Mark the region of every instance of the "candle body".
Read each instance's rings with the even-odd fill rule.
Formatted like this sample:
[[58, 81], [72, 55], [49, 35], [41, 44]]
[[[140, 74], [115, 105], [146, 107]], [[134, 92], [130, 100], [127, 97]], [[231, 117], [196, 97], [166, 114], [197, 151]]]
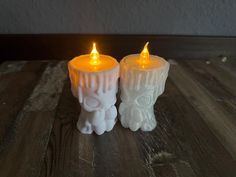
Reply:
[[90, 67], [88, 70], [84, 65], [80, 65], [76, 66], [75, 63], [80, 64], [81, 61], [79, 57], [70, 61], [68, 65], [69, 72], [69, 76], [71, 81], [71, 89], [74, 96], [78, 99], [81, 106], [81, 110], [77, 124], [77, 128], [84, 134], [91, 134], [94, 130], [96, 134], [101, 135], [106, 131], [110, 131], [114, 126], [116, 122], [117, 112], [116, 108], [114, 105], [116, 101], [116, 95], [118, 88], [119, 69], [119, 65], [117, 61], [112, 59], [108, 57], [109, 60], [113, 60], [105, 67], [97, 67], [92, 72]]
[[133, 54], [135, 55], [130, 55], [123, 58], [120, 64], [121, 70], [120, 78], [121, 98], [122, 102], [119, 107], [120, 119], [122, 126], [126, 128], [130, 128], [133, 132], [140, 128], [144, 131], [149, 131], [153, 130], [156, 126], [156, 121], [153, 108], [157, 98], [163, 93], [169, 69], [169, 63], [162, 58], [156, 56], [150, 55], [151, 61], [148, 66], [141, 66], [137, 63], [139, 54]]

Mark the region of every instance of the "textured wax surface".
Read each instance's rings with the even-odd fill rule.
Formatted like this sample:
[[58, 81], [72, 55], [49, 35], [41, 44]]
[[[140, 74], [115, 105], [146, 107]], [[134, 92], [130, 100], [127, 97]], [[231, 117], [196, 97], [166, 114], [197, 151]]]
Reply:
[[73, 66], [69, 63], [68, 67], [69, 71], [69, 75], [71, 83], [72, 93], [78, 100], [81, 106], [81, 110], [78, 122], [77, 123], [77, 127], [82, 133], [87, 134], [91, 134], [94, 130], [96, 134], [100, 135], [107, 131], [111, 131], [115, 124], [116, 123], [117, 111], [116, 107], [114, 105], [116, 102], [116, 96], [118, 89], [119, 65], [118, 65], [110, 70], [98, 72], [88, 72], [79, 70]]
[[100, 59], [101, 63], [97, 65], [92, 65], [88, 62], [90, 62], [90, 55], [83, 55], [76, 57], [72, 59], [69, 63], [73, 67], [78, 70], [86, 72], [99, 72], [103, 71], [110, 70], [117, 66], [118, 64], [117, 60], [107, 55], [100, 55]]
[[121, 101], [122, 101], [119, 107], [120, 119], [122, 126], [126, 128], [130, 128], [133, 132], [140, 128], [144, 131], [151, 131], [155, 128], [157, 124], [154, 113], [154, 105], [158, 97], [164, 92], [165, 84], [168, 75], [169, 67], [169, 63], [163, 59], [159, 58], [163, 63], [161, 67], [157, 67], [156, 69], [138, 70], [129, 63], [128, 61], [134, 57], [131, 55], [122, 59], [120, 66], [121, 70], [120, 71], [120, 79]]
[[158, 56], [152, 55], [149, 56], [149, 60], [145, 62], [148, 62], [146, 63], [140, 63], [140, 57], [139, 59], [140, 55], [138, 54], [130, 54], [132, 55], [125, 56], [124, 59], [123, 58], [125, 64], [132, 68], [134, 68], [140, 70], [147, 70], [152, 69], [157, 70], [155, 69], [165, 67], [166, 61], [162, 58]]
[[11, 0], [0, 0], [0, 33], [85, 33], [108, 34], [172, 34], [195, 35], [236, 35], [236, 4], [235, 0], [200, 0], [196, 1], [192, 0], [145, 0], [121, 0], [117, 1], [105, 0], [100, 1], [98, 0], [72, 0], [68, 1], [60, 0], [43, 0], [39, 1], [33, 0]]

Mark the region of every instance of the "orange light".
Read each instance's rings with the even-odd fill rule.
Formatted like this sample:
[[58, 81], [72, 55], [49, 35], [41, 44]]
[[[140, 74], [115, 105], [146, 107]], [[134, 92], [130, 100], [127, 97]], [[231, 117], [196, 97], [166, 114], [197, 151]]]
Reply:
[[99, 58], [100, 58], [100, 56], [96, 48], [96, 43], [93, 43], [93, 48], [90, 54], [90, 62], [88, 62], [92, 65], [99, 65], [101, 62]]
[[142, 65], [148, 64], [150, 61], [149, 52], [147, 47], [149, 43], [150, 42], [147, 42], [144, 47], [141, 53], [140, 54], [140, 60], [139, 58], [140, 63], [142, 66], [143, 69], [145, 67]]

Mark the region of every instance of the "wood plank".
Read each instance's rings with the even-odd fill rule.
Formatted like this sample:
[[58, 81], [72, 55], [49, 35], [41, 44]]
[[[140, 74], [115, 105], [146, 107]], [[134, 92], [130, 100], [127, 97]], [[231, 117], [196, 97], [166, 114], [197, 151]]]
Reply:
[[[139, 132], [134, 133], [121, 127], [119, 122], [112, 132], [100, 136], [92, 135], [83, 135], [76, 130], [75, 126], [79, 110], [77, 100], [73, 98], [70, 92], [69, 82], [67, 82], [62, 95], [52, 133], [47, 151], [47, 155], [41, 172], [41, 176], [133, 176], [187, 176], [209, 176], [220, 177], [226, 174], [236, 174], [234, 169], [235, 163], [230, 155], [219, 142], [202, 120], [200, 116], [173, 85], [168, 86], [169, 90], [167, 94], [158, 102], [157, 109], [160, 115], [158, 131], [149, 133]], [[221, 163], [221, 159], [224, 159], [225, 165]], [[176, 108], [178, 104], [183, 105]], [[159, 105], [161, 101], [163, 104]]]
[[15, 120], [12, 124], [9, 134], [11, 134], [11, 138], [7, 139], [6, 142], [1, 144], [2, 151], [0, 155], [0, 171], [2, 176], [13, 176], [17, 177], [28, 176], [34, 177], [35, 176], [39, 176], [40, 169], [48, 141], [54, 119], [56, 107], [61, 93], [64, 82], [67, 76], [66, 71], [66, 62], [61, 62], [57, 64], [52, 63], [48, 65], [41, 78], [39, 82], [26, 102], [21, 112], [17, 115]]
[[[236, 163], [228, 152], [211, 131], [202, 119], [201, 116], [177, 88], [170, 79], [168, 79], [165, 92], [158, 100], [155, 106], [155, 113], [158, 124], [157, 128], [152, 132], [139, 132], [136, 134], [137, 138], [137, 143], [143, 158], [147, 165], [154, 171], [155, 175], [159, 177], [174, 176], [200, 176], [219, 177], [232, 176], [236, 175], [236, 171], [235, 169]], [[222, 159], [224, 159], [225, 164], [222, 164]]]
[[[38, 62], [31, 62], [25, 63], [27, 62], [16, 61], [18, 62], [7, 62], [3, 63], [0, 67], [0, 113], [1, 117], [0, 122], [0, 144], [4, 144], [7, 143], [11, 136], [11, 129], [15, 121], [16, 116], [23, 107], [25, 101], [31, 93], [35, 85], [38, 81], [44, 69], [45, 69], [46, 63]], [[4, 149], [0, 148], [0, 152]]]
[[[69, 82], [67, 82], [62, 95], [52, 133], [47, 151], [47, 155], [41, 172], [41, 176], [134, 176], [189, 176], [203, 176], [222, 177], [226, 175], [230, 176], [236, 174], [234, 167], [236, 165], [232, 157], [209, 129], [202, 119], [200, 114], [193, 108], [173, 84], [168, 84], [168, 92], [157, 103], [157, 109], [161, 119], [159, 123], [157, 131], [149, 133], [138, 132], [134, 133], [124, 129], [118, 124], [113, 131], [100, 136], [90, 135], [83, 135], [76, 131], [75, 126], [79, 110], [78, 101], [71, 96]], [[223, 158], [226, 164], [220, 163]]]
[[214, 99], [214, 101], [218, 103], [224, 111], [231, 115], [229, 118], [231, 117], [236, 125], [236, 121], [234, 121], [234, 120], [236, 113], [236, 78], [235, 78], [227, 72], [223, 70], [223, 69], [211, 64], [207, 64], [203, 61], [193, 60], [190, 62], [185, 60], [183, 61], [179, 61], [179, 63], [188, 73], [193, 79], [205, 88], [208, 92]]
[[134, 177], [138, 177], [149, 176], [151, 172], [146, 166], [144, 161], [140, 157], [138, 149], [135, 138], [135, 133], [129, 130], [122, 127], [118, 121], [116, 126], [112, 132], [107, 133], [102, 136], [97, 138], [94, 145], [95, 147], [95, 173], [97, 177], [102, 176], [112, 176], [117, 177], [121, 176]]
[[89, 136], [80, 134], [76, 128], [76, 124], [80, 110], [80, 107], [77, 100], [71, 95], [70, 83], [68, 79], [65, 84], [57, 110], [56, 114], [55, 119], [50, 137], [49, 143], [46, 150], [46, 154], [42, 168], [40, 176], [44, 177], [49, 176], [53, 176], [57, 177], [62, 176], [93, 176], [93, 161], [94, 157], [93, 150], [93, 141], [94, 137], [93, 135]]
[[[204, 61], [198, 60], [192, 60], [190, 61], [184, 60], [178, 62], [190, 73], [195, 76], [196, 79], [216, 97], [230, 100], [229, 99], [233, 98], [234, 99], [236, 95], [236, 78], [233, 76], [227, 71], [213, 63], [208, 64], [203, 60]], [[235, 66], [235, 70], [236, 72], [236, 68]]]
[[235, 78], [236, 76], [236, 62], [235, 57], [231, 58], [227, 58], [225, 62], [222, 62], [222, 59], [213, 59], [210, 61], [214, 64], [215, 64], [225, 70], [232, 74]]
[[170, 72], [170, 77], [185, 97], [187, 97], [189, 101], [195, 108], [200, 114], [202, 118], [214, 133], [219, 140], [224, 146], [231, 154], [234, 159], [236, 159], [236, 127], [235, 120], [232, 114], [223, 109], [222, 107], [206, 89], [196, 80], [191, 77], [181, 66], [177, 65], [172, 65]]
[[21, 70], [27, 62], [28, 61], [6, 61], [8, 62], [3, 62], [0, 66], [0, 75], [1, 75], [14, 72], [21, 71]]
[[[5, 63], [0, 66], [0, 115], [5, 115], [0, 120], [0, 161], [0, 176], [72, 176], [87, 176], [91, 177], [102, 176], [130, 176], [141, 177], [146, 176], [157, 177], [195, 177], [199, 176], [216, 177], [236, 177], [235, 144], [235, 113], [234, 76], [229, 72], [216, 65], [201, 65], [205, 62], [181, 61], [171, 66], [170, 77], [167, 82], [165, 93], [160, 97], [155, 105], [155, 112], [158, 122], [157, 128], [152, 132], [132, 132], [127, 129], [122, 128], [119, 122], [112, 131], [101, 136], [91, 135], [84, 135], [78, 132], [75, 126], [80, 109], [78, 102], [72, 95], [70, 89], [70, 83], [66, 75], [65, 62], [59, 63], [52, 62], [39, 78], [45, 67], [44, 63], [38, 62], [38, 64], [27, 62], [10, 66]], [[32, 89], [39, 79], [38, 85]], [[2, 99], [5, 104], [1, 105]], [[223, 80], [225, 76], [229, 77]]]
[[47, 148], [47, 153], [41, 173], [41, 176], [77, 176], [81, 177], [86, 176], [133, 176], [142, 177], [147, 175], [146, 169], [143, 168], [143, 163], [139, 157], [138, 151], [136, 147], [134, 133], [131, 132], [122, 128], [119, 123], [112, 132], [106, 133], [101, 136], [98, 136], [94, 134], [90, 135], [83, 135], [75, 127], [79, 112], [79, 105], [77, 100], [72, 97], [69, 80], [65, 86], [58, 108], [51, 136], [49, 145]]

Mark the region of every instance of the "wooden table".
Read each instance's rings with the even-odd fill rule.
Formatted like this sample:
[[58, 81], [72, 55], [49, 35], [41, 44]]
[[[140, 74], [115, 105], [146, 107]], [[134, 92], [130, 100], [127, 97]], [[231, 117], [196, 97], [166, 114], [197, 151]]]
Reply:
[[101, 136], [94, 135], [82, 135], [75, 127], [80, 109], [78, 102], [71, 94], [69, 80], [67, 74], [66, 61], [21, 61], [5, 62], [0, 65], [0, 177], [43, 177], [47, 176], [64, 177], [81, 177], [85, 176], [108, 177], [146, 177], [236, 177], [236, 60], [229, 59], [225, 62], [216, 59], [207, 61], [203, 60], [189, 60], [171, 60], [171, 67], [164, 94], [159, 98], [155, 105], [155, 112], [158, 123], [157, 128], [151, 132], [132, 132], [127, 129], [122, 128], [119, 121], [112, 131]]

